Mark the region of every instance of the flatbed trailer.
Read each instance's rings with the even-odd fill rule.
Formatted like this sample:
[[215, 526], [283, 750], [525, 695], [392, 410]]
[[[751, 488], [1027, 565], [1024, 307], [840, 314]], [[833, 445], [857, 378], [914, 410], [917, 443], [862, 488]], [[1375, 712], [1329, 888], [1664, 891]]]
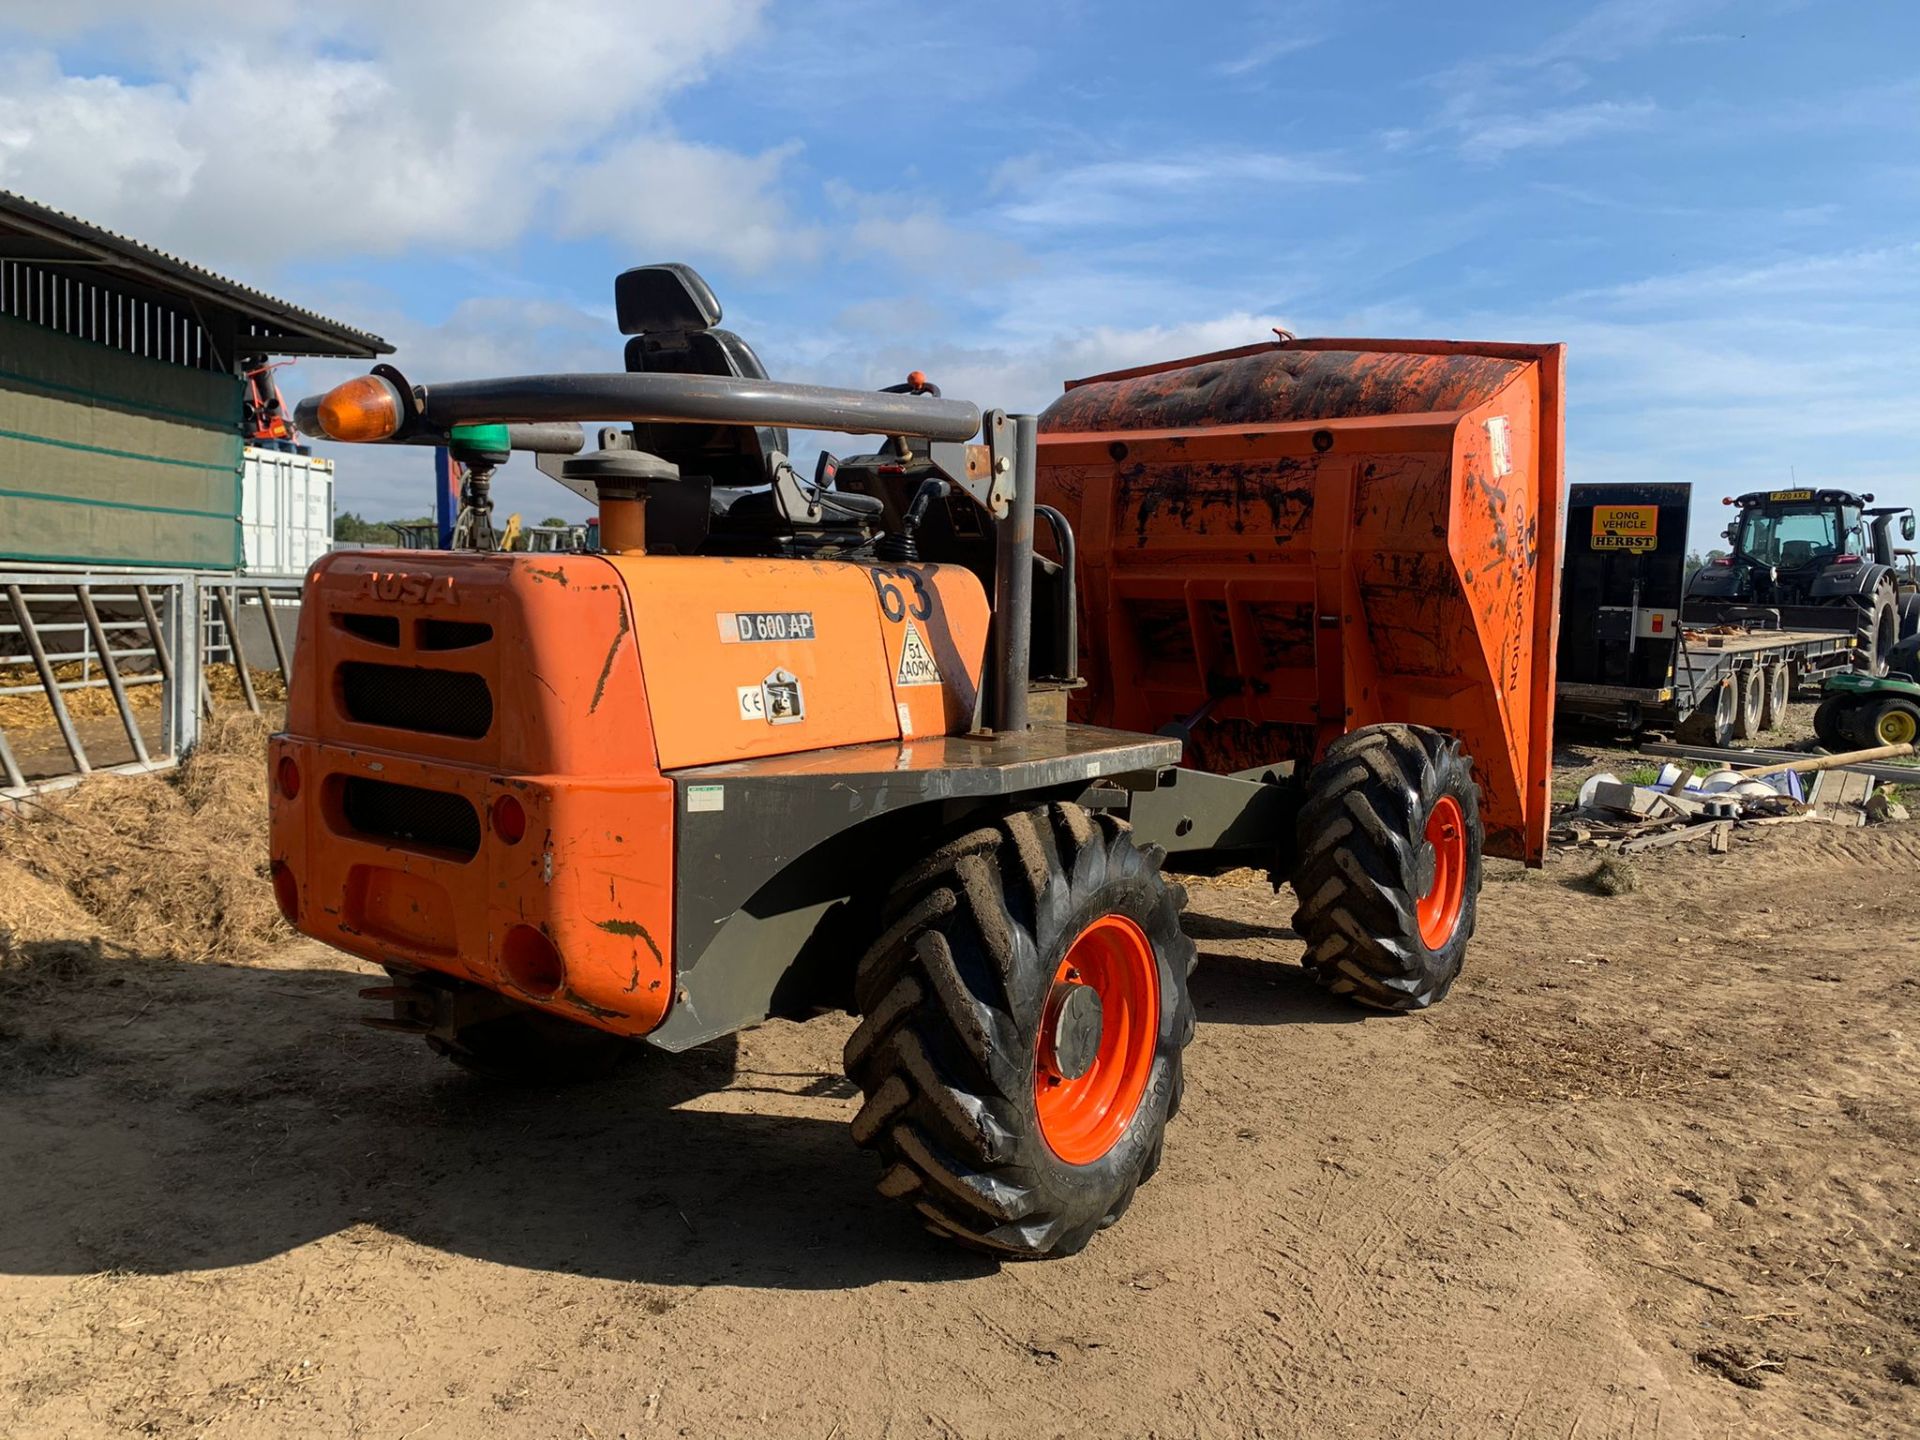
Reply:
[[1714, 627], [1687, 627], [1681, 622], [1690, 485], [1581, 484], [1570, 487], [1563, 581], [1557, 700], [1561, 720], [1609, 726], [1625, 733], [1659, 729], [1702, 744], [1719, 745], [1774, 727], [1790, 697], [1825, 672], [1853, 668], [1859, 641], [1853, 634], [1831, 629], [1783, 628], [1779, 611], [1751, 608]]

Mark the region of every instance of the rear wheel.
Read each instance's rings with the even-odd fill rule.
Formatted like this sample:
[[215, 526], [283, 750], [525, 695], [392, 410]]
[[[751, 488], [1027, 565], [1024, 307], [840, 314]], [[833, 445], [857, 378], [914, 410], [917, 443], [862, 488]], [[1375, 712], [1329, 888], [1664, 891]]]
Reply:
[[1766, 666], [1764, 674], [1765, 697], [1761, 713], [1761, 726], [1763, 730], [1775, 730], [1785, 724], [1792, 688], [1789, 666], [1782, 661]]
[[1687, 743], [1723, 748], [1733, 739], [1735, 713], [1735, 698], [1733, 684], [1722, 682], [1676, 728], [1676, 737]]
[[1735, 739], [1746, 740], [1756, 738], [1763, 728], [1763, 716], [1767, 693], [1765, 676], [1761, 667], [1753, 665], [1737, 673], [1733, 683], [1735, 698], [1735, 714], [1732, 734]]
[[1420, 1010], [1444, 998], [1460, 969], [1475, 923], [1483, 838], [1478, 792], [1465, 751], [1450, 737], [1422, 727], [1383, 725], [1362, 728], [1335, 741], [1309, 775], [1298, 823], [1299, 864], [1292, 880], [1299, 902], [1293, 925], [1308, 945], [1304, 965], [1322, 985], [1361, 1004], [1390, 1011]]
[[1900, 622], [1893, 593], [1884, 587], [1877, 591], [1864, 610], [1857, 632], [1859, 645], [1855, 661], [1856, 667], [1875, 677], [1887, 674], [1891, 656], [1900, 638]]
[[1166, 1122], [1177, 1110], [1182, 1088], [1181, 1053], [1195, 1025], [1187, 984], [1196, 951], [1180, 928], [1177, 899], [1157, 871], [1157, 856], [1136, 849], [1118, 820], [1065, 803], [1008, 815], [950, 841], [900, 877], [882, 910], [883, 933], [859, 963], [854, 993], [863, 1021], [845, 1046], [846, 1069], [866, 1099], [852, 1126], [854, 1139], [882, 1159], [881, 1193], [913, 1205], [929, 1228], [964, 1245], [1012, 1259], [1071, 1255], [1127, 1209], [1136, 1188], [1158, 1168]]
[[1920, 738], [1920, 705], [1903, 697], [1868, 698], [1856, 705], [1844, 724], [1846, 732], [1861, 749], [1890, 745], [1911, 744]]

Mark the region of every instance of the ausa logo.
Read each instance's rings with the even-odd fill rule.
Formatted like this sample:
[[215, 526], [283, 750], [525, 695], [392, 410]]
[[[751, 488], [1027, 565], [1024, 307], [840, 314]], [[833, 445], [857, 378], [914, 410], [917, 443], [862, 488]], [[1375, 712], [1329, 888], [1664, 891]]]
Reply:
[[453, 577], [399, 572], [370, 572], [365, 575], [362, 588], [367, 597], [383, 601], [428, 604], [456, 600]]

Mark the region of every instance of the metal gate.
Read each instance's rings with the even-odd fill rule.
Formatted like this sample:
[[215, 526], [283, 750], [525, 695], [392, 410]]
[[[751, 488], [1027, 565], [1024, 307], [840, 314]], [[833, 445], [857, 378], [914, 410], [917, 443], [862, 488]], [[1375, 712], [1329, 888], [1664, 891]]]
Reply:
[[255, 671], [279, 672], [283, 685], [289, 677], [293, 630], [301, 593], [300, 579], [235, 578], [176, 571], [0, 570], [0, 799], [15, 799], [100, 774], [138, 774], [171, 767], [192, 745], [215, 700], [206, 681], [218, 667], [232, 667], [240, 699], [256, 714], [264, 709]]

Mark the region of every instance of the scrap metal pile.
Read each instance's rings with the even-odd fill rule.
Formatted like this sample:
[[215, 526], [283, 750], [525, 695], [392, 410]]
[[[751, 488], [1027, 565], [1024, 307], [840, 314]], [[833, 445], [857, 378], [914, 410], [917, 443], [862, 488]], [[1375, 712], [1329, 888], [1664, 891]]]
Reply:
[[1813, 821], [1849, 826], [1908, 818], [1894, 787], [1847, 765], [1914, 754], [1910, 744], [1743, 769], [1724, 768], [1699, 775], [1682, 763], [1666, 763], [1651, 784], [1631, 784], [1608, 772], [1591, 777], [1582, 787], [1577, 801], [1563, 812], [1549, 834], [1553, 843], [1570, 848], [1585, 846], [1630, 854], [1704, 838], [1715, 853], [1727, 852], [1734, 829]]

